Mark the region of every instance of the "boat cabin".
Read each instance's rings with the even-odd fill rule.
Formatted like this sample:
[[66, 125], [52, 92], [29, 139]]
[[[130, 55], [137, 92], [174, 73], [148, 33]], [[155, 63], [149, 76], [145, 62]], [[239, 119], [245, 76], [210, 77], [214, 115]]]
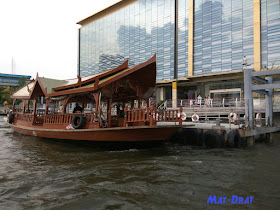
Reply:
[[[145, 62], [132, 67], [128, 67], [128, 61], [113, 69], [93, 75], [69, 80], [59, 80], [44, 78], [37, 75], [36, 79], [27, 84], [12, 94], [13, 101], [13, 124], [30, 127], [40, 127], [46, 129], [82, 129], [105, 128], [137, 126], [149, 126], [156, 125], [156, 121], [180, 121], [179, 114], [180, 110], [175, 110], [162, 113], [157, 112], [154, 105], [150, 104], [149, 99], [155, 91], [156, 71], [156, 54], [152, 58]], [[15, 105], [18, 100], [22, 101], [18, 107]]]

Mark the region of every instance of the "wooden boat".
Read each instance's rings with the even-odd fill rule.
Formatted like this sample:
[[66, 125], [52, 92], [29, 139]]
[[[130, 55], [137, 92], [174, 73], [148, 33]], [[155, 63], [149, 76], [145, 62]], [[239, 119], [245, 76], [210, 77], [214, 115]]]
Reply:
[[[43, 78], [37, 75], [36, 79], [27, 84], [12, 94], [13, 102], [13, 109], [8, 118], [10, 125], [14, 131], [23, 134], [41, 137], [57, 139], [100, 141], [143, 141], [166, 140], [181, 127], [182, 123], [180, 116], [181, 110], [172, 110], [160, 112], [156, 110], [154, 105], [150, 105], [149, 99], [155, 90], [156, 70], [156, 54], [150, 60], [132, 67], [128, 67], [128, 60], [116, 68], [95, 75], [69, 80], [58, 80]], [[157, 126], [158, 121], [178, 121], [178, 126]], [[22, 100], [20, 108], [16, 108], [16, 101]], [[81, 106], [77, 105], [74, 109], [75, 103], [80, 103]]]

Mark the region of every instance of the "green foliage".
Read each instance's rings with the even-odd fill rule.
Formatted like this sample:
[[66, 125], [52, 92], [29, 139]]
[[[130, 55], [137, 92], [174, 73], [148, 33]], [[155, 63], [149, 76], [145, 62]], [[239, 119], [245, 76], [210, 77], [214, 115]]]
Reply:
[[0, 104], [2, 104], [5, 102], [3, 101], [8, 101], [9, 104], [12, 104], [12, 99], [10, 98], [10, 94], [11, 90], [10, 87], [0, 87]]
[[18, 82], [18, 86], [21, 87], [25, 85], [26, 83], [26, 78], [23, 76], [19, 78]]

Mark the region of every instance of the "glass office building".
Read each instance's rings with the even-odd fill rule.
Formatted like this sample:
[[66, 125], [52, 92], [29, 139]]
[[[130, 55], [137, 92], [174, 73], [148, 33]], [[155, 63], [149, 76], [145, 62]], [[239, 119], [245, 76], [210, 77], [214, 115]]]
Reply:
[[[119, 65], [129, 58], [129, 65], [134, 65], [145, 61], [152, 57], [153, 53], [157, 53], [157, 64], [158, 68], [157, 75], [157, 80], [165, 80], [173, 78], [174, 72], [174, 0], [142, 0], [129, 5], [121, 9], [95, 21], [81, 28], [80, 37], [80, 68], [81, 76], [103, 71]], [[185, 57], [182, 56], [183, 63], [185, 63]], [[181, 71], [184, 72], [183, 68]]]
[[253, 0], [225, 0], [215, 1], [195, 0], [194, 25], [194, 75], [215, 73], [225, 71], [239, 70], [242, 69], [242, 57], [246, 56], [249, 63], [253, 63], [254, 44], [253, 33]]
[[[131, 66], [145, 61], [157, 52], [157, 83], [171, 84], [175, 78], [179, 85], [180, 81], [184, 81], [181, 86], [190, 86], [194, 89], [199, 86], [199, 80], [191, 84], [192, 78], [196, 78], [200, 76], [211, 75], [242, 71], [242, 57], [247, 56], [247, 62], [256, 70], [279, 66], [280, 58], [280, 4], [278, 0], [161, 0], [124, 0], [79, 22], [82, 27], [79, 30], [79, 56], [78, 75], [85, 76], [113, 68], [119, 65], [128, 59]], [[213, 86], [210, 81], [204, 92]], [[218, 87], [227, 88], [227, 82], [220, 82], [225, 84]], [[190, 84], [186, 84], [186, 78]], [[214, 87], [218, 85], [216, 80]]]
[[261, 58], [262, 68], [279, 67], [280, 65], [280, 1], [278, 0], [261, 0]]
[[26, 81], [26, 83], [30, 81], [31, 76], [21, 75], [10, 74], [0, 73], [0, 86], [13, 86], [15, 87], [19, 85], [19, 80], [21, 77], [25, 77]]

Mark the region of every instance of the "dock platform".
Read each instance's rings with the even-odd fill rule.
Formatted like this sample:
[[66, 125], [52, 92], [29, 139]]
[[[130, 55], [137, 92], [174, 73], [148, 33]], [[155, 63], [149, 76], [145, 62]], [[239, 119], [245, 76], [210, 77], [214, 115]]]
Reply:
[[[182, 130], [180, 134], [176, 136], [176, 138], [183, 139], [184, 143], [196, 144], [204, 146], [215, 147], [239, 147], [242, 143], [242, 145], [253, 146], [255, 143], [255, 139], [260, 136], [265, 135], [269, 142], [273, 142], [269, 134], [280, 131], [280, 127], [256, 127], [252, 129], [245, 128], [244, 125], [238, 125], [227, 123], [220, 123], [220, 125], [216, 125], [214, 121], [210, 122], [182, 122]], [[178, 125], [178, 122], [158, 122], [156, 126]]]

